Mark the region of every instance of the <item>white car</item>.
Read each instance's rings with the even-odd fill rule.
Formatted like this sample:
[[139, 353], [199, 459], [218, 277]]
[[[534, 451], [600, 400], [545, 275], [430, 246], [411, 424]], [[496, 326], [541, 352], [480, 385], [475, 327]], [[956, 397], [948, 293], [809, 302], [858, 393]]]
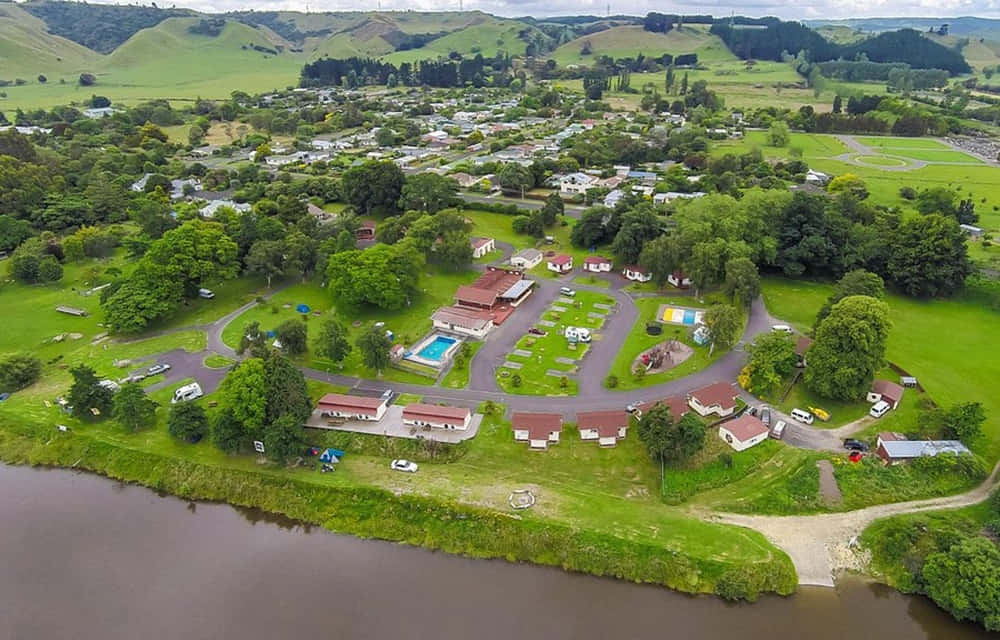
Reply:
[[632, 414], [641, 413], [640, 407], [644, 405], [644, 401], [640, 400], [630, 404], [626, 408], [627, 412]]
[[880, 418], [886, 414], [891, 408], [888, 402], [881, 400], [874, 404], [870, 409], [869, 413], [871, 417], [876, 418]]
[[793, 329], [789, 325], [783, 324], [776, 324], [771, 327], [772, 332], [779, 332], [789, 334], [789, 335], [793, 333]]
[[206, 288], [200, 288], [198, 292], [199, 297], [206, 299], [212, 299], [216, 296], [214, 292]]
[[560, 287], [560, 294], [564, 296], [570, 297], [574, 297], [576, 295], [576, 291], [568, 287]]
[[418, 466], [416, 463], [403, 459], [396, 459], [391, 462], [391, 469], [404, 472], [413, 473], [418, 472]]

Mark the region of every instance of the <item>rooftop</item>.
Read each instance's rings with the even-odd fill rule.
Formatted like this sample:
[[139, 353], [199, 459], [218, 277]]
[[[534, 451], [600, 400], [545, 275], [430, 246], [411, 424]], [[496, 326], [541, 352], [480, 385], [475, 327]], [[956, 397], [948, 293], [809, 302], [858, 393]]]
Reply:
[[454, 420], [464, 421], [470, 414], [470, 409], [462, 407], [442, 406], [420, 403], [413, 403], [406, 406], [403, 410], [402, 414], [404, 419], [423, 418]]
[[512, 416], [512, 428], [516, 431], [527, 430], [529, 435], [529, 439], [540, 439], [547, 438], [549, 433], [561, 431], [562, 423], [562, 415], [553, 413], [535, 413], [515, 412]]
[[956, 455], [971, 454], [970, 450], [962, 443], [956, 440], [922, 441], [899, 440], [895, 441], [882, 441], [882, 446], [889, 458], [896, 459], [907, 459], [927, 456], [931, 457], [945, 453]]
[[717, 382], [710, 385], [695, 390], [690, 392], [689, 396], [695, 398], [703, 406], [708, 407], [716, 405], [725, 410], [735, 407], [735, 400], [737, 393], [732, 384], [724, 382]]
[[727, 430], [739, 441], [744, 442], [769, 432], [768, 427], [760, 420], [754, 416], [747, 414], [733, 420], [725, 423], [720, 427]]

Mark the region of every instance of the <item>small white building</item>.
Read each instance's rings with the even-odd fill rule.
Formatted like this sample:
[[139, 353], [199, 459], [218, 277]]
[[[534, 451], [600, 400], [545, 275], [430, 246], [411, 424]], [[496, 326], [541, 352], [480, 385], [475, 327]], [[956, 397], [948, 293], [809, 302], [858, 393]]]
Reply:
[[563, 274], [573, 270], [573, 257], [567, 254], [559, 254], [547, 260], [547, 269], [556, 273]]
[[544, 256], [542, 252], [536, 249], [528, 248], [519, 251], [512, 255], [509, 261], [511, 266], [520, 269], [530, 269], [540, 264]]
[[539, 450], [546, 450], [550, 444], [559, 443], [562, 425], [562, 418], [560, 414], [546, 413], [533, 413], [515, 412], [512, 416], [512, 428], [516, 442], [527, 442], [530, 449]]
[[718, 382], [695, 390], [689, 393], [687, 397], [689, 406], [701, 416], [715, 414], [721, 417], [726, 417], [735, 413], [737, 393], [733, 384], [722, 382]]
[[438, 308], [431, 317], [434, 328], [464, 335], [479, 339], [485, 338], [494, 327], [493, 320], [489, 317], [487, 312], [456, 306]]
[[768, 427], [759, 419], [750, 415], [744, 415], [736, 419], [722, 424], [718, 431], [719, 437], [736, 451], [743, 451], [767, 439], [769, 432]]
[[651, 272], [643, 267], [635, 265], [629, 265], [624, 268], [622, 274], [626, 279], [642, 283], [650, 281], [652, 278]]
[[568, 195], [581, 195], [594, 186], [597, 181], [597, 178], [588, 174], [579, 172], [566, 175], [560, 179], [560, 193]]
[[828, 174], [809, 169], [805, 177], [805, 183], [821, 186], [825, 185], [830, 182], [831, 178]]
[[402, 412], [403, 424], [420, 427], [428, 426], [434, 428], [453, 430], [464, 430], [468, 428], [472, 417], [471, 411], [467, 408], [460, 407], [442, 406], [418, 403], [413, 403], [406, 406]]
[[478, 259], [495, 250], [495, 240], [492, 238], [472, 237], [470, 240], [473, 252], [473, 258]]
[[628, 412], [622, 410], [584, 412], [577, 414], [577, 419], [581, 440], [586, 441], [597, 441], [601, 447], [611, 447], [616, 446], [618, 440], [622, 440], [626, 437], [629, 424]]
[[389, 398], [384, 396], [376, 397], [355, 396], [344, 394], [331, 394], [323, 395], [318, 404], [317, 409], [323, 417], [329, 417], [368, 421], [379, 421], [385, 415]]
[[602, 256], [596, 255], [591, 255], [584, 259], [582, 267], [584, 271], [595, 273], [602, 273], [611, 272], [613, 264], [611, 260]]

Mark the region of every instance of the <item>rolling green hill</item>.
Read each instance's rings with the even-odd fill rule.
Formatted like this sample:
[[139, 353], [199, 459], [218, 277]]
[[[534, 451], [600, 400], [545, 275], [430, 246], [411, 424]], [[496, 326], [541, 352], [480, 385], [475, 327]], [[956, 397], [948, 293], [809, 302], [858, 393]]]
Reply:
[[[707, 27], [698, 26], [683, 26], [665, 34], [646, 31], [640, 26], [620, 26], [578, 38], [559, 47], [549, 56], [562, 65], [589, 65], [598, 56], [607, 55], [613, 58], [634, 57], [641, 53], [648, 57], [658, 57], [666, 52], [674, 55], [692, 53], [698, 53], [699, 62], [721, 62], [736, 59], [720, 39], [708, 33]], [[581, 51], [586, 42], [590, 43], [592, 54], [582, 56]]]
[[13, 3], [0, 3], [0, 79], [12, 80], [16, 77], [22, 77], [33, 82], [39, 73], [77, 73], [100, 58], [99, 54], [64, 38], [49, 34], [43, 21], [31, 15]]

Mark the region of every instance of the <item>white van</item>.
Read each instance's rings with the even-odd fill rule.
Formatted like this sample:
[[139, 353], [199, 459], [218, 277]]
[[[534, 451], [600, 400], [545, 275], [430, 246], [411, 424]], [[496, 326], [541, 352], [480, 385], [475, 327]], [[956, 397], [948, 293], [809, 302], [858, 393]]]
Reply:
[[180, 387], [176, 390], [172, 399], [171, 403], [183, 402], [193, 400], [201, 397], [204, 395], [200, 385], [196, 382]]
[[791, 417], [798, 421], [808, 425], [812, 424], [814, 420], [814, 416], [809, 412], [798, 408], [794, 408], [790, 413]]
[[871, 408], [869, 413], [871, 417], [876, 418], [880, 418], [886, 414], [892, 408], [887, 401], [881, 400], [874, 404]]
[[776, 324], [771, 327], [772, 332], [779, 332], [789, 334], [789, 335], [793, 333], [793, 329], [789, 325], [783, 324]]
[[211, 299], [215, 297], [214, 292], [206, 288], [200, 288], [198, 292], [199, 297], [206, 299]]

